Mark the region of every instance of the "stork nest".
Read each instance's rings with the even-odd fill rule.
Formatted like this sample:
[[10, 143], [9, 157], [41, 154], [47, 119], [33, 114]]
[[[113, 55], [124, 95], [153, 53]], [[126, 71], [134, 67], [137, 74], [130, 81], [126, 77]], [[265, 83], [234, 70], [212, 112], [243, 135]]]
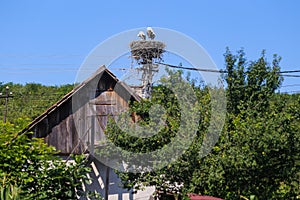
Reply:
[[162, 42], [153, 40], [140, 40], [136, 41], [132, 41], [129, 46], [130, 46], [131, 50], [132, 57], [139, 63], [144, 64], [153, 62], [152, 61], [152, 59], [158, 59], [160, 62], [162, 59], [162, 55], [165, 51], [164, 49], [166, 45]]

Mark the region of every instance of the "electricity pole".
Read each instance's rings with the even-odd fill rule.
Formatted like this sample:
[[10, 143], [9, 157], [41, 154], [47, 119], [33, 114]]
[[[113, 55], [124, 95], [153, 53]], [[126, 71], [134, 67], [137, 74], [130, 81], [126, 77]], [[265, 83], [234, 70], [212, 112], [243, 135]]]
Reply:
[[12, 92], [9, 92], [9, 86], [6, 86], [6, 93], [4, 97], [2, 93], [0, 93], [0, 98], [5, 98], [5, 108], [3, 122], [6, 123], [6, 121], [8, 110], [8, 99], [13, 97], [12, 94]]
[[155, 40], [154, 41], [155, 35], [155, 34], [151, 27], [148, 27], [147, 30], [148, 40], [146, 40], [146, 35], [141, 31], [139, 32], [138, 37], [140, 37], [140, 40], [136, 40], [132, 41], [129, 45], [131, 50], [131, 56], [136, 60], [137, 64], [142, 65], [142, 67], [136, 69], [142, 71], [142, 80], [141, 91], [136, 91], [142, 98], [146, 98], [147, 99], [151, 98], [151, 92], [153, 84], [153, 75], [159, 71], [159, 65], [154, 63], [158, 61], [159, 62], [163, 61], [162, 60], [162, 56], [165, 51], [165, 47], [166, 45], [162, 42]]

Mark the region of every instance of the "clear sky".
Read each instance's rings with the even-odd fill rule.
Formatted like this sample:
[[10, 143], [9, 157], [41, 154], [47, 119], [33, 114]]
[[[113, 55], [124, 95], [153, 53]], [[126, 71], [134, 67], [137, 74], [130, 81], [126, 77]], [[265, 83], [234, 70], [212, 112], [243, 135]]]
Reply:
[[[223, 55], [227, 46], [234, 52], [243, 47], [249, 60], [259, 58], [262, 49], [266, 49], [268, 59], [271, 61], [274, 52], [282, 57], [281, 70], [300, 70], [300, 55], [299, 51], [300, 41], [300, 1], [266, 0], [229, 0], [225, 1], [207, 0], [183, 1], [170, 0], [132, 1], [121, 1], [111, 0], [107, 1], [93, 0], [86, 1], [68, 0], [29, 0], [23, 1], [9, 0], [0, 2], [0, 82], [26, 83], [32, 82], [50, 85], [57, 85], [75, 82], [77, 70], [91, 50], [100, 43], [111, 36], [120, 32], [136, 28], [149, 26], [173, 29], [191, 37], [205, 48], [220, 69], [224, 69], [224, 59]], [[300, 91], [300, 78], [286, 78], [281, 91]]]

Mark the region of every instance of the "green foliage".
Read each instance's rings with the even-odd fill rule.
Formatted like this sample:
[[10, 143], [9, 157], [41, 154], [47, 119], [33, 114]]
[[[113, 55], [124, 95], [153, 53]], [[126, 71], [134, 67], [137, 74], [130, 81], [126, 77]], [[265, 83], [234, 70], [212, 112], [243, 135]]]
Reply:
[[268, 106], [268, 101], [277, 88], [278, 89], [283, 79], [280, 76], [278, 72], [280, 71], [279, 63], [281, 58], [274, 54], [274, 56], [271, 67], [267, 60], [265, 56], [265, 51], [262, 52], [262, 54], [258, 60], [254, 61], [247, 62], [244, 51], [242, 50], [238, 51], [237, 55], [233, 55], [227, 47], [226, 53], [224, 54], [226, 65], [226, 69], [228, 73], [224, 76], [225, 82], [226, 80], [228, 90], [227, 91], [228, 104], [227, 108], [229, 113], [238, 114], [241, 109], [245, 109], [248, 107], [255, 107], [257, 111], [257, 109], [263, 109]]
[[5, 181], [6, 181], [5, 177], [4, 177], [2, 185], [0, 187], [0, 199], [3, 200], [21, 200], [20, 196], [21, 190], [18, 186], [10, 184], [6, 184]]
[[90, 168], [86, 167], [87, 161], [84, 156], [75, 156], [73, 162], [69, 162], [67, 163], [59, 158], [54, 148], [46, 145], [42, 139], [35, 138], [31, 139], [29, 134], [20, 134], [21, 127], [8, 123], [4, 124], [0, 123], [1, 130], [0, 135], [0, 183], [2, 183], [1, 190], [3, 195], [10, 196], [14, 200], [13, 196], [18, 196], [22, 199], [75, 199], [79, 196], [86, 196], [90, 193], [83, 190], [82, 183], [88, 181], [87, 174], [90, 170]]
[[[211, 121], [212, 115], [212, 105], [211, 92], [218, 92], [216, 88], [212, 88], [196, 86], [194, 81], [190, 81], [197, 98], [197, 104], [185, 107], [198, 116], [191, 115], [191, 119], [187, 120], [183, 114], [180, 100], [174, 90], [186, 90], [186, 84], [172, 88], [159, 85], [154, 88], [151, 99], [132, 103], [130, 112], [135, 113], [142, 118], [137, 121], [139, 125], [149, 127], [150, 133], [157, 133], [147, 137], [141, 138], [142, 131], [135, 135], [129, 129], [122, 129], [113, 120], [108, 124], [107, 135], [111, 143], [129, 152], [141, 152], [146, 153], [163, 148], [176, 138], [178, 134], [183, 138], [190, 134], [188, 125], [183, 124], [184, 128], [180, 133], [180, 126], [183, 121], [191, 122], [196, 119], [199, 121], [196, 136], [181, 156], [168, 163], [157, 163], [165, 167], [150, 172], [145, 168], [135, 173], [118, 173], [127, 188], [139, 188], [155, 185], [159, 190], [180, 193], [185, 199], [187, 193], [196, 193], [221, 197], [225, 199], [300, 199], [300, 95], [276, 94], [275, 91], [280, 87], [282, 79], [279, 75], [279, 68], [280, 57], [274, 56], [271, 64], [267, 62], [265, 51], [256, 61], [247, 61], [242, 50], [235, 55], [227, 49], [225, 56], [227, 74], [225, 75], [227, 100], [227, 117], [225, 126], [217, 144], [213, 148], [209, 155], [202, 157], [200, 153], [203, 140]], [[14, 94], [14, 98], [9, 99], [9, 108], [8, 121], [12, 123], [0, 124], [0, 167], [1, 199], [73, 199], [78, 195], [86, 196], [88, 192], [83, 192], [82, 181], [88, 181], [85, 174], [90, 170], [84, 166], [86, 161], [84, 157], [75, 157], [73, 164], [68, 165], [57, 157], [54, 149], [45, 145], [41, 139], [30, 140], [28, 135], [16, 134], [21, 130], [34, 118], [73, 88], [69, 85], [58, 87], [48, 87], [37, 84], [28, 84], [24, 86], [16, 84], [0, 84], [0, 91], [4, 92], [7, 85]], [[181, 79], [182, 72], [169, 71], [171, 79], [175, 82]], [[124, 160], [131, 162], [137, 159], [129, 154], [124, 154]], [[177, 145], [166, 153], [170, 154], [175, 149], [186, 144], [179, 140]], [[4, 111], [4, 103], [3, 98], [0, 102], [0, 109]], [[118, 153], [115, 148], [111, 148], [109, 154]], [[164, 155], [158, 155], [157, 160], [164, 160]], [[173, 85], [163, 78], [161, 83]], [[159, 124], [160, 116], [165, 123]], [[153, 129], [158, 122], [159, 126]], [[173, 156], [178, 157], [175, 152]]]
[[[296, 125], [298, 120], [295, 116], [291, 118], [288, 112], [289, 106], [287, 106], [285, 111], [278, 111], [273, 105], [268, 112], [259, 112], [259, 114], [250, 109], [236, 116], [233, 120], [231, 129], [227, 134], [222, 137], [217, 146], [215, 146], [213, 152], [202, 160], [202, 165], [193, 174], [194, 190], [198, 192], [219, 196], [229, 199], [237, 199], [241, 196], [249, 196], [254, 195], [260, 199], [296, 199], [296, 195], [299, 194], [299, 166], [295, 163], [299, 158], [299, 144], [300, 140], [299, 131], [299, 125]], [[213, 167], [205, 164], [213, 165]]]
[[[30, 122], [63, 96], [73, 89], [73, 85], [51, 86], [44, 86], [40, 84], [30, 83], [24, 85], [9, 83], [4, 84], [0, 82], [0, 90], [5, 96], [5, 88], [9, 85], [9, 91], [13, 92], [13, 98], [9, 98], [8, 105], [7, 123], [0, 122], [0, 165], [1, 199], [75, 199], [79, 196], [88, 196], [93, 199], [101, 199], [99, 194], [83, 190], [82, 183], [88, 181], [87, 174], [90, 170], [86, 165], [86, 159], [81, 156], [75, 156], [73, 162], [67, 163], [57, 156], [57, 151], [53, 148], [46, 145], [42, 139], [30, 139], [30, 134], [19, 134]], [[3, 116], [5, 108], [5, 98], [0, 99], [0, 115]]]
[[[213, 148], [209, 155], [202, 157], [199, 153], [203, 139], [212, 117], [210, 92], [216, 92], [216, 88], [200, 87], [193, 85], [199, 105], [195, 106], [196, 112], [201, 116], [199, 122], [197, 136], [184, 154], [164, 167], [154, 171], [143, 171], [139, 173], [118, 173], [127, 188], [135, 187], [139, 188], [152, 185], [156, 186], [159, 190], [180, 193], [186, 198], [185, 193], [196, 193], [221, 197], [225, 199], [298, 199], [300, 192], [300, 176], [299, 172], [300, 161], [299, 157], [300, 151], [300, 95], [275, 94], [283, 79], [279, 75], [279, 58], [275, 55], [271, 65], [267, 62], [264, 51], [258, 60], [249, 62], [245, 59], [245, 53], [240, 50], [236, 56], [227, 49], [225, 56], [228, 74], [224, 78], [227, 84], [227, 103], [228, 107], [226, 123], [218, 142]], [[144, 124], [149, 123], [149, 106], [159, 104], [166, 110], [167, 118], [164, 131], [158, 133], [150, 138], [134, 138], [124, 132], [114, 123], [110, 123], [107, 133], [110, 140], [120, 147], [124, 148], [128, 151], [137, 152], [152, 151], [165, 145], [177, 134], [181, 115], [178, 100], [174, 94], [161, 86], [154, 88], [152, 99], [133, 104], [131, 111], [143, 117], [139, 123]], [[158, 139], [164, 139], [161, 144]]]
[[[119, 116], [119, 120], [116, 124], [112, 119], [108, 124], [106, 132], [109, 140], [105, 148], [98, 152], [97, 155], [105, 158], [104, 155], [107, 155], [107, 159], [114, 157], [121, 157], [129, 163], [135, 163], [136, 168], [132, 167], [129, 171], [147, 171], [151, 168], [160, 168], [167, 165], [170, 160], [174, 160], [186, 149], [197, 129], [199, 115], [195, 114], [197, 105], [195, 102], [196, 97], [188, 83], [183, 80], [181, 76], [181, 72], [170, 72], [170, 78], [161, 80], [165, 84], [154, 88], [153, 93], [153, 97], [154, 101], [142, 100], [140, 103], [134, 102], [129, 113], [135, 113], [143, 119], [134, 124], [127, 123], [132, 119]], [[186, 90], [186, 95], [178, 96], [182, 90]], [[145, 158], [139, 154], [132, 155], [135, 153], [143, 153], [149, 157]], [[154, 154], [150, 153], [156, 149], [161, 149]], [[116, 146], [122, 147], [122, 152]], [[190, 116], [195, 116], [194, 118]], [[172, 145], [167, 144], [172, 143]]]

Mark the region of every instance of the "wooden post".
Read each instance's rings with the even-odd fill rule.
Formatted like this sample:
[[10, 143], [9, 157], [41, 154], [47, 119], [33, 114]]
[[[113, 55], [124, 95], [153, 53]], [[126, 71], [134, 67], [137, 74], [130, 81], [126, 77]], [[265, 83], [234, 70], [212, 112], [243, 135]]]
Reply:
[[105, 189], [105, 200], [108, 200], [109, 192], [109, 186], [110, 182], [109, 184], [110, 169], [107, 165], [106, 168], [106, 174]]
[[92, 115], [91, 118], [91, 135], [90, 150], [90, 154], [93, 155], [94, 155], [94, 144], [95, 140], [94, 142], [95, 138], [95, 115]]

